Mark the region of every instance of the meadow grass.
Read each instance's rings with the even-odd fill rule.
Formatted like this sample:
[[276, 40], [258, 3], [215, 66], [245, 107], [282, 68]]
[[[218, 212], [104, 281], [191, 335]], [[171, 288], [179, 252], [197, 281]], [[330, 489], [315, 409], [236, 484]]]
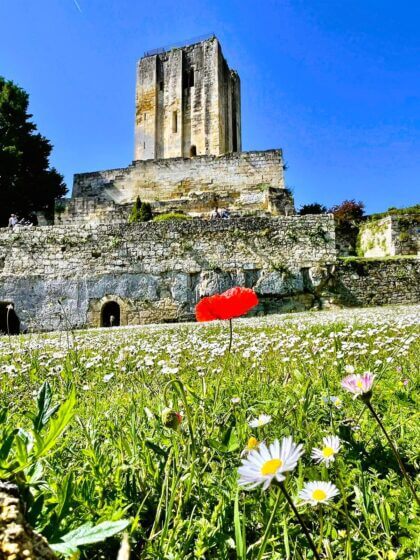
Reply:
[[[245, 490], [237, 485], [241, 454], [251, 436], [268, 443], [290, 435], [306, 449], [295, 470], [288, 475], [285, 485], [310, 532], [321, 557], [330, 559], [417, 558], [419, 528], [415, 501], [382, 434], [362, 402], [341, 389], [340, 381], [353, 366], [356, 373], [371, 371], [376, 375], [372, 402], [399, 451], [413, 482], [419, 466], [419, 306], [275, 316], [234, 321], [234, 335], [231, 355], [226, 352], [229, 336], [227, 323], [171, 325], [32, 335], [0, 339], [1, 418], [0, 477], [15, 480], [23, 489], [29, 522], [52, 543], [59, 543], [64, 534], [87, 523], [126, 520], [132, 559], [308, 559], [314, 557], [291, 509], [277, 488]], [[302, 504], [297, 495], [307, 480], [332, 481], [341, 493], [327, 505], [315, 507]], [[330, 468], [316, 464], [310, 456], [312, 448], [322, 446], [323, 436], [338, 435], [342, 446]], [[101, 542], [79, 547], [83, 558], [117, 558], [122, 533]], [[262, 414], [271, 415], [271, 421], [259, 428], [251, 428], [248, 422]], [[182, 421], [178, 427], [170, 411], [182, 413]]]

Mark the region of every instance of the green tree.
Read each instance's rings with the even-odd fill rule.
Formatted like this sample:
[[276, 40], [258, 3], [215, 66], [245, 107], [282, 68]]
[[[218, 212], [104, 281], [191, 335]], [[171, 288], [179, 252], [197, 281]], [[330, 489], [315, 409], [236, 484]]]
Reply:
[[129, 222], [131, 223], [142, 222], [146, 222], [152, 220], [153, 215], [150, 203], [145, 202], [141, 202], [140, 196], [138, 196], [133, 206], [131, 213], [129, 217]]
[[144, 202], [143, 201], [140, 208], [139, 217], [139, 221], [142, 222], [146, 222], [152, 220], [153, 216], [152, 209], [150, 203]]
[[129, 223], [134, 223], [139, 221], [139, 216], [141, 205], [142, 204], [139, 196], [138, 195], [134, 204], [130, 214], [129, 219], [128, 218]]
[[313, 203], [302, 205], [298, 212], [299, 215], [318, 214], [323, 214], [327, 212], [327, 208], [325, 206], [315, 202], [316, 203]]
[[38, 133], [36, 125], [31, 121], [32, 115], [28, 113], [29, 96], [22, 88], [0, 76], [0, 225], [6, 225], [10, 213], [15, 213], [19, 216], [27, 218], [37, 211], [44, 211], [48, 217], [53, 217], [55, 201], [63, 197], [67, 191], [63, 178], [49, 163], [49, 159], [52, 149], [52, 145], [45, 137]]
[[338, 225], [344, 225], [346, 224], [355, 225], [360, 222], [363, 218], [365, 205], [362, 201], [357, 202], [353, 199], [351, 200], [345, 200], [341, 203], [332, 207], [329, 212], [334, 214], [334, 217]]

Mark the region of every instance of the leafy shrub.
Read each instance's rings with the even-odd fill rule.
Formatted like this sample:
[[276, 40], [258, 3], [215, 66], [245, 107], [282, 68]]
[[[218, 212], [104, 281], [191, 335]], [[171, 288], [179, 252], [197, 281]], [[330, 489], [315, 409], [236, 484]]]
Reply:
[[420, 203], [412, 206], [401, 208], [391, 207], [385, 212], [378, 213], [372, 214], [369, 218], [373, 220], [381, 219], [385, 217], [390, 215], [413, 214], [420, 214]]
[[129, 217], [129, 223], [145, 222], [152, 221], [153, 215], [150, 203], [140, 201], [142, 200], [138, 196]]
[[310, 214], [314, 215], [320, 214], [324, 214], [327, 212], [327, 208], [323, 205], [319, 203], [315, 202], [316, 203], [305, 204], [301, 206], [298, 212], [299, 215], [310, 215]]
[[138, 218], [141, 206], [141, 201], [140, 197], [137, 197], [135, 202], [128, 220], [130, 224], [131, 223], [134, 223], [138, 221]]
[[169, 212], [169, 213], [160, 214], [160, 215], [154, 217], [153, 220], [155, 222], [167, 221], [172, 220], [192, 220], [191, 216], [189, 216], [185, 214], [173, 212]]
[[346, 200], [341, 203], [330, 208], [329, 212], [333, 213], [335, 219], [339, 225], [346, 224], [354, 224], [358, 222], [363, 218], [365, 205], [362, 201], [357, 202], [353, 199], [351, 200]]

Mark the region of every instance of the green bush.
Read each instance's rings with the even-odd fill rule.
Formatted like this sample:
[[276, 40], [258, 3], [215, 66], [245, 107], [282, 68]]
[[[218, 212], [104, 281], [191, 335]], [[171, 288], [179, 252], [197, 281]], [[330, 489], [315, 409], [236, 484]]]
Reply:
[[131, 223], [134, 223], [138, 221], [139, 214], [141, 206], [141, 202], [140, 197], [137, 197], [135, 202], [128, 220], [130, 224]]
[[152, 210], [150, 203], [144, 202], [142, 202], [139, 213], [138, 214], [138, 221], [141, 222], [147, 222], [152, 220], [153, 219], [153, 215]]
[[159, 215], [154, 217], [153, 220], [155, 222], [159, 222], [173, 220], [192, 220], [191, 216], [186, 215], [181, 213], [171, 212], [162, 214]]
[[378, 220], [390, 215], [413, 214], [420, 214], [420, 203], [412, 206], [403, 208], [399, 208], [391, 207], [385, 212], [373, 214], [368, 219], [374, 220]]
[[129, 217], [129, 223], [146, 222], [152, 220], [153, 216], [152, 209], [150, 203], [140, 201], [142, 200], [138, 196], [133, 207], [131, 213]]

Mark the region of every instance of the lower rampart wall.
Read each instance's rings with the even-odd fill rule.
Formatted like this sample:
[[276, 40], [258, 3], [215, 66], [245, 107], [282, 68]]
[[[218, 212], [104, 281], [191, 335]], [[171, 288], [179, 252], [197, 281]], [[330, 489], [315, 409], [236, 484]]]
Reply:
[[332, 287], [335, 293], [335, 299], [344, 305], [353, 306], [374, 306], [390, 304], [420, 303], [420, 258], [393, 258], [391, 259], [359, 259], [343, 261], [338, 264], [332, 281]]
[[291, 217], [273, 218], [248, 218], [209, 221], [199, 220], [138, 224], [122, 224], [91, 226], [56, 226], [22, 229], [15, 232], [0, 230], [0, 303], [12, 302], [20, 318], [34, 329], [50, 330], [58, 328], [66, 322], [77, 327], [101, 325], [101, 310], [106, 302], [113, 301], [120, 306], [121, 324], [131, 324], [192, 319], [195, 303], [202, 297], [238, 285], [253, 287], [261, 297], [261, 312], [276, 309], [304, 309], [311, 306], [313, 298], [305, 289], [310, 274], [317, 279], [335, 260], [334, 223], [330, 216]]
[[195, 304], [201, 297], [225, 290], [234, 285], [252, 287], [258, 294], [261, 303], [254, 313], [280, 312], [340, 305], [354, 305], [358, 306], [420, 302], [420, 261], [416, 259], [390, 259], [385, 261], [337, 262], [333, 219], [329, 216], [293, 216], [274, 218], [245, 218], [213, 221], [199, 220], [138, 224], [122, 224], [91, 226], [55, 226], [23, 229], [13, 232], [0, 229], [0, 314], [12, 302], [16, 313], [27, 328], [34, 330], [52, 330], [67, 327], [105, 326], [104, 310], [118, 316], [116, 320], [122, 325], [189, 320], [193, 318]]

